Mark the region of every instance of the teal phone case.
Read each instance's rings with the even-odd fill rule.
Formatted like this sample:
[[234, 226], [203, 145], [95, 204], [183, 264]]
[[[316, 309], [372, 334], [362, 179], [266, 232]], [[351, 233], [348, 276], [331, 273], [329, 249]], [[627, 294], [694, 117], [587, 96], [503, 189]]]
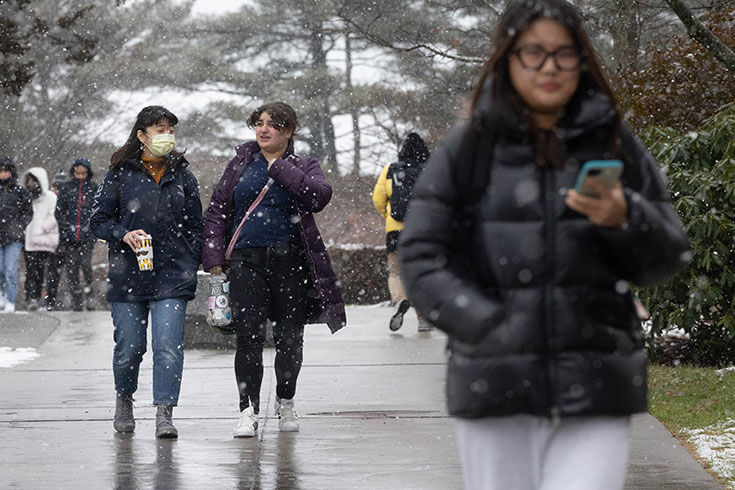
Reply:
[[619, 160], [590, 160], [583, 165], [578, 175], [575, 186], [575, 190], [581, 194], [592, 195], [597, 195], [587, 190], [584, 185], [584, 181], [588, 176], [598, 178], [609, 184], [612, 187], [619, 178], [622, 173], [623, 167], [623, 162]]

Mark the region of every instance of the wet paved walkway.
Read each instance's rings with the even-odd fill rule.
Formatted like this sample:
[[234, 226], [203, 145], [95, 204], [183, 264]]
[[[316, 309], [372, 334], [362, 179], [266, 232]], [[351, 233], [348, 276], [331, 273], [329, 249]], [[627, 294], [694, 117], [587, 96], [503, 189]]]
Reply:
[[[150, 352], [143, 363], [135, 410], [138, 426], [134, 435], [116, 435], [111, 424], [114, 402], [111, 368], [112, 330], [109, 312], [0, 315], [0, 347], [37, 347], [40, 357], [17, 366], [0, 369], [0, 488], [30, 489], [270, 489], [293, 490], [362, 489], [441, 490], [462, 488], [452, 419], [447, 416], [444, 401], [444, 335], [438, 332], [417, 334], [414, 313], [408, 313], [404, 327], [396, 333], [388, 332], [389, 307], [348, 307], [349, 326], [333, 336], [324, 325], [307, 326], [304, 363], [295, 402], [302, 426], [300, 433], [279, 433], [273, 414], [274, 381], [271, 349], [266, 350], [260, 426], [257, 439], [233, 439], [230, 435], [238, 415], [232, 351], [187, 350], [180, 405], [173, 413], [181, 438], [159, 441], [154, 438], [155, 409], [151, 404], [151, 375]], [[627, 490], [717, 490], [721, 488], [653, 416], [635, 416]]]

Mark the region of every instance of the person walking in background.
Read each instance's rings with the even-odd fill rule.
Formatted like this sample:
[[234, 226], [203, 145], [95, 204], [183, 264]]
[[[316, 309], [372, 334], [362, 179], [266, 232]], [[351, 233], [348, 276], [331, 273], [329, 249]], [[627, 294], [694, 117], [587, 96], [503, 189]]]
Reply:
[[[71, 179], [62, 186], [56, 208], [56, 217], [58, 221], [60, 230], [60, 247], [63, 251], [68, 284], [72, 299], [72, 310], [77, 311], [83, 311], [83, 292], [85, 296], [87, 310], [95, 310], [94, 294], [92, 286], [93, 282], [92, 257], [94, 244], [96, 239], [91, 231], [89, 222], [93, 201], [98, 186], [92, 181], [93, 174], [90, 161], [86, 158], [80, 157], [75, 160], [69, 171]], [[79, 281], [80, 270], [84, 278], [84, 289], [80, 288]]]
[[[691, 257], [687, 238], [654, 159], [621, 121], [621, 115], [577, 10], [564, 0], [514, 0], [508, 5], [494, 30], [493, 51], [482, 70], [473, 99], [471, 118], [451, 131], [433, 155], [413, 195], [412, 206], [399, 243], [405, 284], [412, 303], [450, 337], [446, 396], [450, 413], [458, 417], [458, 442], [466, 489], [565, 490], [622, 490], [624, 483], [629, 447], [630, 415], [647, 409], [647, 363], [644, 337], [629, 284], [648, 285], [667, 279], [683, 268]], [[611, 188], [595, 177], [585, 180], [598, 197], [587, 196], [573, 190], [581, 167], [588, 160], [622, 160], [622, 176]]]
[[[400, 267], [397, 246], [400, 233], [403, 227], [410, 197], [418, 177], [423, 170], [430, 153], [423, 139], [416, 132], [408, 134], [398, 154], [398, 161], [385, 166], [381, 172], [375, 185], [372, 196], [374, 206], [385, 220], [387, 261], [388, 265], [388, 286], [391, 300], [394, 310], [389, 323], [390, 331], [396, 331], [402, 327], [404, 315], [410, 307], [410, 303], [406, 297], [400, 273]], [[423, 316], [418, 315], [418, 331], [430, 331], [432, 327]]]
[[[46, 171], [40, 167], [32, 167], [23, 173], [21, 180], [32, 196], [33, 216], [25, 231], [24, 257], [26, 273], [25, 280], [26, 302], [28, 311], [36, 311], [41, 305], [41, 295], [44, 284], [44, 277], [48, 277], [46, 272], [49, 261], [56, 251], [59, 241], [59, 233], [58, 224], [54, 215], [57, 198], [56, 194], [50, 190]], [[54, 304], [56, 291], [47, 289], [47, 295], [44, 301], [48, 303]]]
[[[64, 263], [63, 244], [60, 238], [59, 245], [54, 253], [49, 256], [47, 264], [47, 295], [45, 304], [45, 308], [50, 311], [58, 310], [62, 308], [62, 299], [58, 297], [58, 288]], [[61, 188], [66, 181], [66, 172], [57, 172], [51, 182], [50, 189], [57, 197], [57, 207], [58, 205], [58, 198]], [[49, 300], [54, 297], [54, 302]]]
[[4, 156], [0, 158], [0, 312], [11, 313], [15, 311], [15, 304], [18, 288], [18, 267], [20, 254], [23, 246], [25, 228], [30, 222], [33, 216], [33, 211], [31, 194], [17, 183], [17, 170], [11, 158]]
[[52, 180], [50, 185], [50, 189], [57, 195], [57, 199], [60, 192], [61, 188], [68, 180], [66, 171], [58, 171], [54, 176]]
[[[202, 210], [197, 179], [188, 168], [189, 164], [181, 152], [175, 150], [174, 128], [179, 118], [162, 106], [147, 106], [140, 111], [127, 141], [112, 155], [110, 168], [95, 196], [90, 223], [93, 235], [109, 242], [109, 265], [107, 295], [114, 326], [113, 370], [116, 394], [116, 407], [113, 424], [117, 432], [134, 432], [133, 395], [137, 389], [140, 364], [146, 351], [148, 322], [150, 312], [153, 356], [153, 404], [157, 406], [156, 438], [177, 438], [178, 432], [172, 421], [172, 410], [178, 403], [183, 368], [185, 315], [188, 300], [194, 299], [201, 251]], [[149, 235], [153, 252], [152, 270], [139, 266], [137, 253], [149, 252], [141, 247]]]
[[[300, 428], [294, 405], [297, 381], [302, 364], [304, 324], [326, 322], [333, 333], [346, 324], [345, 308], [333, 269], [312, 213], [320, 212], [331, 199], [332, 189], [326, 181], [316, 158], [294, 155], [293, 136], [298, 127], [297, 115], [291, 106], [280, 101], [259, 106], [249, 117], [247, 125], [255, 130], [256, 140], [240, 144], [214, 191], [205, 218], [202, 262], [204, 270], [214, 274], [229, 273], [233, 322], [237, 336], [237, 349], [235, 357], [235, 373], [239, 394], [240, 415], [233, 437], [254, 437], [257, 430], [263, 367], [263, 345], [267, 319], [272, 321], [276, 352], [274, 364], [277, 384], [275, 405], [281, 431], [296, 431]], [[260, 195], [262, 202], [251, 208]]]

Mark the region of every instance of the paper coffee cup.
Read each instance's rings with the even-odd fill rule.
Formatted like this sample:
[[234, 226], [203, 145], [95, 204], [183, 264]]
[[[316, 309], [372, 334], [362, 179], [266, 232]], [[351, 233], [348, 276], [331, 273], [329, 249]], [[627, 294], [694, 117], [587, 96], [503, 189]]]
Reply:
[[142, 246], [136, 250], [136, 254], [140, 271], [144, 271], [153, 270], [153, 254], [152, 239], [151, 235], [145, 235], [142, 239]]

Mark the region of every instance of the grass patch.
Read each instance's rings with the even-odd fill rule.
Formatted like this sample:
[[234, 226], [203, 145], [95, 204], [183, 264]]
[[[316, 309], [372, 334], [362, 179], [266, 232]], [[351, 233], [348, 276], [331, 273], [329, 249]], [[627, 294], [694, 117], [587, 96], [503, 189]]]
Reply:
[[649, 412], [660, 420], [671, 431], [679, 435], [684, 429], [693, 430], [723, 424], [731, 419], [735, 419], [735, 371], [719, 372], [715, 369], [684, 366], [670, 367], [651, 365], [649, 369]]
[[669, 367], [650, 365], [649, 370], [649, 411], [667, 427], [726, 489], [735, 489], [735, 415], [735, 371], [693, 367], [689, 366]]

